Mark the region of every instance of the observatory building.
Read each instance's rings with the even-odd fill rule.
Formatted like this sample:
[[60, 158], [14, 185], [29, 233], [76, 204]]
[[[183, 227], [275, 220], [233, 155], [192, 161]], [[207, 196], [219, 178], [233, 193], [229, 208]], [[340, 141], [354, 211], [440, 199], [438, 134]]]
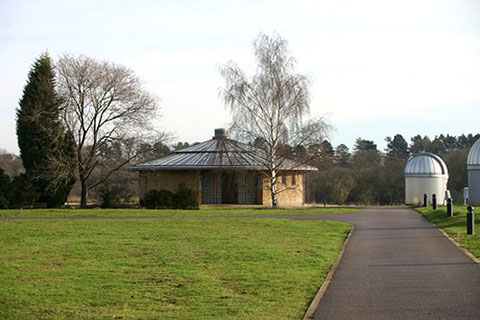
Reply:
[[[139, 172], [140, 190], [140, 198], [144, 197], [148, 191], [155, 189], [163, 189], [174, 191], [181, 182], [198, 192], [200, 204], [250, 204], [271, 205], [270, 184], [263, 151], [251, 146], [228, 138], [226, 129], [215, 129], [215, 136], [210, 140], [176, 151], [165, 157], [130, 167], [127, 169]], [[280, 205], [304, 205], [304, 174], [317, 168], [286, 159], [279, 168], [277, 181], [278, 201]]]
[[[417, 206], [423, 204], [423, 198], [424, 194], [427, 194], [430, 205], [432, 201], [432, 195], [435, 194], [437, 198], [437, 203], [442, 204], [445, 200], [445, 191], [447, 190], [448, 174], [448, 170], [444, 161], [437, 155], [430, 153], [420, 153], [409, 159], [405, 167], [405, 203], [409, 205], [413, 205]], [[480, 179], [478, 184], [480, 188]]]
[[471, 149], [468, 156], [467, 160], [468, 180], [468, 203], [471, 205], [480, 205], [480, 138], [474, 144]]

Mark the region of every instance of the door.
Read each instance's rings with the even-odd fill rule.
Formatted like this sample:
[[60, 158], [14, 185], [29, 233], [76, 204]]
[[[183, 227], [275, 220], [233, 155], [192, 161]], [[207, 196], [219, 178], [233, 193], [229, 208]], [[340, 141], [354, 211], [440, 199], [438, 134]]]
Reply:
[[225, 204], [238, 204], [238, 191], [237, 174], [233, 171], [225, 171], [223, 172], [222, 173], [222, 181], [221, 185], [222, 191], [222, 203]]

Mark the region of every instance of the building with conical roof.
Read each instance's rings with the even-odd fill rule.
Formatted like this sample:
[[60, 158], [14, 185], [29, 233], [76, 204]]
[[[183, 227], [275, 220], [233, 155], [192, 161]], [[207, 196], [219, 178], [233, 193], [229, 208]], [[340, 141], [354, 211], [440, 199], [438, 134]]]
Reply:
[[480, 205], [480, 139], [478, 139], [473, 145], [469, 153], [467, 160], [468, 182], [468, 203], [471, 205]]
[[[176, 151], [165, 157], [130, 167], [129, 170], [139, 171], [140, 191], [140, 197], [143, 198], [148, 191], [155, 189], [163, 189], [174, 191], [179, 183], [183, 183], [199, 193], [199, 203], [204, 204], [250, 204], [271, 205], [271, 197], [269, 179], [266, 174], [265, 159], [263, 151], [251, 146], [228, 138], [227, 134], [225, 129], [215, 129], [215, 136], [210, 140]], [[297, 164], [291, 161], [285, 161], [280, 169], [277, 181], [278, 201], [280, 205], [304, 205], [304, 174], [309, 171], [317, 169], [310, 166]]]
[[405, 203], [409, 205], [421, 205], [423, 202], [423, 198], [424, 194], [427, 194], [429, 203], [432, 204], [432, 195], [435, 194], [437, 199], [437, 203], [440, 204], [444, 203], [445, 199], [445, 193], [447, 189], [448, 175], [448, 170], [444, 161], [437, 155], [430, 153], [421, 153], [414, 156], [407, 161], [404, 172], [405, 174]]

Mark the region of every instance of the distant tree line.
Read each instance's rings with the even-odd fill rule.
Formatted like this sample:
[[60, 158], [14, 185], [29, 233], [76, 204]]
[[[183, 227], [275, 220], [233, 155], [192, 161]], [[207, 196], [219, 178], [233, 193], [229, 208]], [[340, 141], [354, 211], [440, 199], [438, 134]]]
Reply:
[[[441, 134], [433, 139], [426, 136], [417, 135], [411, 138], [409, 143], [398, 133], [393, 137], [386, 137], [387, 149], [380, 151], [374, 141], [357, 138], [352, 151], [343, 143], [335, 147], [327, 140], [307, 146], [298, 146], [294, 148], [283, 146], [291, 149], [291, 156], [298, 161], [307, 163], [319, 169], [306, 175], [306, 202], [321, 204], [373, 204], [392, 205], [404, 203], [404, 167], [409, 157], [421, 152], [430, 152], [441, 156], [448, 166], [449, 178], [448, 186], [456, 203], [462, 203], [463, 189], [467, 184], [467, 175], [466, 162], [469, 150], [475, 141], [480, 138], [480, 134], [454, 136]], [[23, 167], [20, 157], [2, 151], [0, 155], [0, 179], [0, 206], [5, 207], [9, 202], [4, 200], [13, 196], [12, 203], [31, 203], [32, 195], [35, 191], [31, 185], [22, 178]], [[102, 207], [117, 207], [134, 200], [138, 192], [138, 178], [136, 173], [123, 170], [119, 170], [97, 187], [91, 197]], [[100, 148], [97, 156], [102, 165], [90, 176], [90, 183], [95, 183], [104, 177], [103, 167], [115, 167], [127, 159], [130, 146], [118, 141], [108, 143]], [[165, 156], [176, 150], [188, 147], [197, 143], [178, 142], [170, 146], [162, 142], [151, 143], [146, 142], [138, 145], [140, 155], [135, 159], [140, 163]], [[78, 199], [81, 191], [77, 182], [70, 193], [70, 198]]]
[[454, 136], [441, 134], [432, 139], [427, 136], [416, 135], [407, 142], [402, 135], [398, 134], [393, 137], [386, 137], [387, 147], [384, 151], [378, 150], [374, 141], [358, 138], [351, 152], [346, 145], [341, 144], [334, 148], [328, 140], [310, 146], [306, 149], [306, 153], [313, 153], [317, 155], [317, 159], [309, 163], [320, 170], [307, 175], [306, 192], [306, 201], [324, 204], [371, 204], [392, 205], [404, 203], [405, 191], [404, 170], [406, 162], [410, 156], [423, 152], [435, 153], [443, 158], [447, 165], [450, 177], [448, 185], [454, 199], [458, 203], [462, 202], [463, 189], [467, 184], [467, 175], [466, 162], [469, 151], [474, 142], [480, 138], [480, 134]]

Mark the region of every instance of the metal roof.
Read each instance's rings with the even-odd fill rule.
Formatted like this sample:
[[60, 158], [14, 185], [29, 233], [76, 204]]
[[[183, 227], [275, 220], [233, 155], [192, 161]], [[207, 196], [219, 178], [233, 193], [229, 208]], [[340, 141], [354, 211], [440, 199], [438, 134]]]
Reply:
[[479, 169], [480, 167], [480, 139], [478, 139], [473, 145], [470, 150], [467, 160], [467, 168], [470, 169]]
[[[210, 140], [174, 152], [168, 156], [129, 167], [128, 170], [136, 171], [149, 170], [200, 170], [223, 169], [260, 170], [266, 170], [265, 161], [265, 153], [261, 150], [252, 146], [227, 138], [224, 130], [219, 134], [216, 129], [216, 136]], [[287, 170], [309, 171], [318, 169], [307, 165], [298, 164], [286, 159], [280, 169]]]
[[444, 161], [438, 156], [434, 154], [430, 153], [421, 153], [416, 155], [409, 159], [405, 167], [405, 176], [435, 176], [442, 175], [448, 178], [448, 170], [446, 165]]

